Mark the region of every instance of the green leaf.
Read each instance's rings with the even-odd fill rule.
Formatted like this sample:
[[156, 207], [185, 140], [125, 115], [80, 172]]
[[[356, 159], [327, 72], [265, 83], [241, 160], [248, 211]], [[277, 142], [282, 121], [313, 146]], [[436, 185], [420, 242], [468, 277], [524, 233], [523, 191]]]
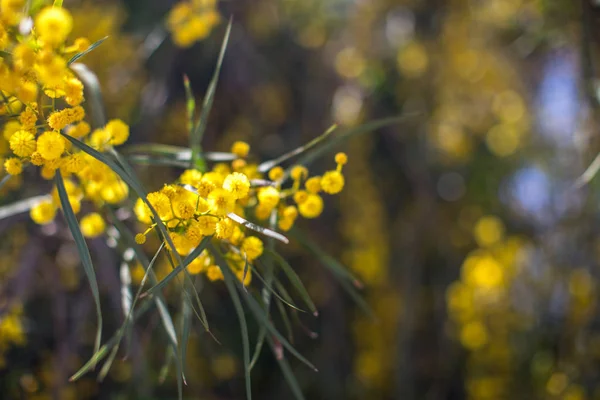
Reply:
[[87, 92], [86, 97], [86, 103], [91, 112], [92, 128], [98, 128], [103, 127], [106, 123], [106, 118], [104, 108], [104, 104], [101, 93], [100, 83], [95, 73], [88, 68], [85, 64], [79, 63], [74, 63], [69, 66], [77, 75], [80, 80], [82, 81]]
[[367, 303], [364, 300], [360, 294], [356, 291], [355, 287], [362, 288], [362, 283], [351, 273], [341, 263], [321, 249], [319, 245], [299, 230], [299, 229], [295, 227], [290, 230], [290, 235], [315, 256], [325, 267], [331, 271], [343, 288], [353, 299], [360, 308], [368, 315], [373, 318], [375, 318], [374, 314]]
[[314, 365], [298, 352], [277, 330], [270, 321], [268, 316], [256, 300], [243, 289], [241, 283], [229, 269], [225, 260], [218, 250], [212, 244], [209, 245], [209, 249], [215, 260], [217, 265], [221, 266], [224, 276], [228, 275], [231, 280], [235, 281], [239, 291], [246, 295], [243, 297], [257, 321], [266, 326], [267, 330], [281, 341], [284, 347], [299, 360], [315, 371], [317, 371]]
[[[77, 380], [82, 377], [85, 373], [89, 372], [99, 362], [103, 360], [109, 353], [109, 352], [117, 343], [118, 338], [116, 333], [112, 338], [95, 353], [85, 365], [81, 367], [78, 371], [69, 378], [69, 381], [72, 382]], [[134, 320], [137, 320], [150, 310], [150, 306], [154, 303], [150, 301], [146, 301], [137, 310], [134, 315]]]
[[77, 219], [70, 204], [61, 173], [58, 168], [55, 175], [55, 180], [63, 213], [76, 244], [78, 252], [92, 292], [96, 308], [97, 320], [97, 329], [94, 350], [94, 354], [99, 351], [101, 342], [102, 326], [102, 314], [100, 304], [100, 296], [94, 268], [92, 262], [91, 256]]
[[215, 93], [224, 56], [230, 35], [232, 26], [232, 21], [230, 18], [222, 44], [220, 52], [214, 73], [208, 87], [198, 121], [190, 137], [190, 147], [192, 151], [192, 168], [196, 167], [202, 170], [203, 162], [201, 151], [201, 145], [203, 136], [206, 130], [208, 118], [213, 105]]
[[303, 400], [305, 399], [295, 376], [285, 357], [282, 353], [282, 349], [278, 348], [272, 337], [268, 337], [267, 340], [277, 361], [286, 381], [290, 387], [294, 396], [298, 400]]
[[[185, 161], [189, 163], [191, 159], [191, 151], [189, 148], [177, 146], [149, 143], [124, 146], [122, 150], [124, 154], [149, 157], [156, 156], [162, 158], [167, 158], [178, 161]], [[237, 157], [235, 154], [226, 152], [203, 152], [202, 157], [209, 161], [220, 162], [226, 162], [235, 160]]]
[[362, 284], [359, 279], [354, 276], [349, 270], [333, 257], [325, 252], [318, 244], [296, 227], [293, 227], [289, 232], [290, 235], [304, 247], [316, 256], [322, 264], [337, 276], [344, 277], [354, 283], [357, 287], [361, 288]]
[[[125, 333], [133, 322], [133, 312], [142, 292], [144, 286], [158, 257], [164, 248], [164, 243], [161, 243], [161, 245], [148, 265], [135, 296], [132, 301], [129, 307], [125, 312], [125, 318], [121, 326], [116, 333], [117, 341], [108, 360], [104, 365], [99, 375], [99, 380], [102, 381], [108, 372], [113, 361], [118, 351], [120, 343]], [[166, 320], [171, 322], [165, 325], [164, 326], [170, 340], [170, 343], [177, 349], [177, 338], [171, 334], [174, 332], [174, 327], [170, 315], [161, 314], [161, 319]], [[156, 304], [159, 310], [166, 309], [163, 302], [158, 301]], [[126, 269], [128, 266], [124, 263]]]
[[291, 265], [282, 257], [276, 251], [265, 249], [266, 254], [274, 259], [282, 268], [284, 272], [294, 287], [298, 292], [306, 304], [313, 313], [314, 316], [318, 316], [318, 312], [309, 294], [298, 275], [296, 273]]
[[332, 133], [338, 128], [336, 123], [329, 128], [322, 134], [305, 145], [297, 148], [273, 160], [262, 162], [258, 167], [258, 172], [264, 173], [268, 171], [274, 167], [294, 157], [304, 153], [308, 151], [320, 143], [328, 137]]
[[187, 347], [192, 320], [192, 311], [190, 305], [182, 294], [182, 324], [181, 333], [182, 331], [181, 340], [181, 348], [182, 370], [182, 375], [185, 383], [185, 373], [186, 361]]
[[246, 396], [248, 400], [252, 399], [251, 388], [250, 363], [250, 347], [248, 335], [248, 330], [244, 312], [238, 293], [237, 293], [234, 281], [238, 281], [237, 277], [231, 272], [229, 266], [224, 259], [220, 258], [215, 260], [216, 261], [224, 276], [224, 281], [233, 303], [240, 324], [241, 330], [243, 350], [244, 368], [245, 374]]
[[191, 88], [189, 79], [185, 73], [183, 78], [186, 97], [187, 122], [187, 128], [188, 134], [192, 134], [194, 126], [194, 120], [196, 104]]
[[[273, 265], [270, 261], [266, 266], [266, 275], [262, 292], [262, 298], [264, 306], [265, 311], [268, 315], [270, 306], [272, 290], [270, 290], [273, 281], [274, 273]], [[264, 342], [266, 335], [266, 328], [263, 324], [259, 328], [259, 332], [255, 350], [250, 363], [250, 370], [254, 367], [260, 355]]]
[[[354, 128], [350, 128], [336, 135], [333, 135], [328, 141], [318, 148], [306, 153], [297, 163], [301, 165], [308, 165], [315, 159], [339, 145], [346, 140], [356, 135], [361, 134], [368, 133], [372, 131], [383, 127], [401, 123], [406, 121], [408, 118], [420, 115], [417, 111], [416, 113], [408, 113], [399, 117], [393, 117], [376, 120], [369, 122]], [[290, 175], [292, 166], [286, 170], [282, 181], [285, 181]]]
[[265, 228], [249, 221], [241, 217], [234, 213], [228, 213], [227, 216], [231, 219], [249, 229], [255, 231], [264, 235], [280, 241], [286, 244], [289, 244], [289, 240], [283, 235], [271, 229]]
[[74, 55], [67, 63], [68, 67], [69, 66], [99, 46], [107, 39], [108, 39], [108, 35], [90, 45], [87, 49]]
[[6, 183], [12, 178], [12, 175], [8, 174], [6, 174], [0, 181], [0, 189], [3, 188]]

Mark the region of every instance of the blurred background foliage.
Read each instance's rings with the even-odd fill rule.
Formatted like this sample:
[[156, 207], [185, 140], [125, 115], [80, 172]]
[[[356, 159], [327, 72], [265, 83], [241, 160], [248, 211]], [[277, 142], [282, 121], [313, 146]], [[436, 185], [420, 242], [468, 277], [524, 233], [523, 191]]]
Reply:
[[[349, 154], [345, 192], [330, 200], [322, 219], [302, 222], [303, 228], [358, 277], [372, 316], [347, 296], [335, 279], [294, 241], [282, 251], [301, 276], [321, 313], [317, 319], [303, 314], [291, 333], [295, 347], [319, 368], [318, 374], [295, 362], [293, 368], [308, 399], [600, 399], [600, 326], [597, 314], [600, 248], [595, 222], [599, 219], [597, 180], [574, 184], [600, 150], [597, 52], [600, 48], [600, 6], [592, 0], [224, 0], [216, 4], [218, 13], [199, 15], [206, 29], [181, 31], [172, 28], [174, 0], [65, 1], [75, 21], [74, 36], [108, 40], [82, 60], [99, 76], [108, 118], [120, 118], [132, 125], [131, 143], [155, 142], [187, 146], [185, 98], [182, 76], [187, 73], [200, 103], [212, 74], [228, 17], [233, 17], [233, 29], [204, 143], [206, 150], [226, 151], [235, 140], [247, 140], [260, 159], [269, 159], [310, 141], [333, 123], [351, 127], [380, 117], [405, 116], [404, 122], [353, 138], [340, 148]], [[72, 384], [67, 379], [91, 355], [94, 333], [93, 302], [73, 244], [65, 231], [54, 225], [39, 228], [22, 215], [0, 221], [0, 398], [13, 399], [176, 399], [175, 371], [164, 373], [165, 351], [156, 316], [138, 322], [127, 357], [118, 357], [105, 382], [98, 383], [92, 373]], [[218, 344], [197, 326], [189, 339], [186, 399], [242, 399], [244, 390], [238, 322], [222, 282], [206, 286], [202, 295]], [[119, 255], [101, 237], [90, 241], [107, 316], [105, 331], [111, 333], [121, 324]], [[284, 399], [292, 396], [272, 356], [265, 351], [252, 374], [256, 399]], [[150, 191], [175, 178], [178, 172], [157, 166], [139, 169]], [[3, 204], [40, 190], [14, 180], [1, 191]], [[142, 279], [142, 266], [130, 265], [134, 282]], [[158, 268], [158, 276], [171, 270], [165, 259]], [[8, 152], [7, 142], [1, 138], [0, 153]]]

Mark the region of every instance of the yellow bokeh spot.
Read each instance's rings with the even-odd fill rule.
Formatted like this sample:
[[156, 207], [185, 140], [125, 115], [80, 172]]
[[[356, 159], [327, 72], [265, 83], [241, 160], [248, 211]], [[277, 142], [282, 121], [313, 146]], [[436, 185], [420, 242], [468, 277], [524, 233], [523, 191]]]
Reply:
[[500, 219], [494, 216], [485, 216], [480, 218], [475, 225], [473, 234], [476, 241], [479, 246], [484, 247], [490, 246], [496, 244], [503, 238], [505, 230], [504, 225]]
[[563, 392], [567, 386], [569, 382], [567, 375], [563, 373], [554, 373], [547, 382], [546, 389], [548, 393], [554, 396], [557, 396]]
[[476, 350], [481, 348], [487, 344], [489, 339], [488, 330], [482, 322], [478, 321], [473, 321], [464, 325], [460, 332], [460, 340], [462, 345], [466, 348], [472, 350]]
[[487, 146], [492, 153], [497, 156], [502, 157], [508, 156], [514, 153], [519, 147], [521, 140], [521, 133], [516, 126], [507, 124], [499, 124], [494, 126], [487, 132], [486, 141]]
[[508, 90], [497, 94], [494, 98], [492, 106], [492, 109], [495, 115], [504, 122], [517, 122], [523, 118], [525, 113], [525, 105], [521, 96], [513, 90]]
[[399, 71], [408, 78], [416, 78], [422, 76], [426, 70], [429, 64], [429, 58], [426, 50], [424, 46], [417, 42], [413, 42], [401, 48], [397, 56], [397, 66]]
[[466, 160], [472, 149], [472, 144], [470, 139], [462, 129], [452, 124], [440, 124], [434, 132], [435, 145], [447, 155], [459, 160]]
[[570, 274], [569, 281], [569, 291], [572, 296], [576, 298], [581, 300], [590, 298], [592, 294], [593, 288], [593, 279], [590, 275], [589, 272], [583, 269], [576, 269]]
[[335, 66], [338, 73], [342, 76], [346, 78], [356, 78], [364, 71], [365, 67], [365, 60], [363, 56], [354, 48], [349, 47], [345, 48], [338, 53], [335, 60]]
[[476, 252], [469, 255], [463, 264], [462, 269], [462, 275], [465, 282], [475, 287], [485, 289], [492, 289], [501, 287], [504, 282], [504, 273], [502, 265], [489, 254], [481, 254]]

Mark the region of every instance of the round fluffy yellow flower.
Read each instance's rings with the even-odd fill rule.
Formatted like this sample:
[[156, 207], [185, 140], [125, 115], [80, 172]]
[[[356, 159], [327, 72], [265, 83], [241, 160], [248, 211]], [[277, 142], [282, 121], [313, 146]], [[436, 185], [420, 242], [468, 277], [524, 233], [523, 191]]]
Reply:
[[279, 191], [275, 188], [270, 186], [266, 187], [260, 189], [257, 196], [260, 204], [272, 209], [279, 203], [280, 195]]
[[67, 132], [69, 135], [76, 138], [80, 138], [90, 133], [91, 129], [90, 125], [86, 122], [82, 121], [77, 124], [70, 127]]
[[136, 234], [134, 239], [137, 244], [144, 244], [146, 241], [146, 237], [144, 234], [140, 233], [139, 233], [137, 234]]
[[152, 214], [150, 210], [140, 197], [139, 199], [138, 197], [134, 206], [134, 212], [139, 221], [145, 224], [151, 224], [152, 220]]
[[348, 159], [346, 153], [340, 152], [335, 155], [335, 162], [340, 165], [344, 165], [347, 163]]
[[345, 183], [344, 177], [341, 172], [335, 171], [327, 171], [323, 176], [321, 180], [321, 187], [323, 191], [329, 194], [336, 194], [340, 192], [343, 188]]
[[31, 163], [34, 165], [38, 166], [42, 166], [43, 165], [45, 161], [44, 159], [39, 152], [35, 151], [31, 154], [30, 159]]
[[249, 261], [253, 261], [262, 255], [264, 249], [263, 242], [258, 238], [254, 236], [251, 236], [244, 239], [242, 243], [241, 250], [246, 256]]
[[196, 224], [192, 223], [188, 227], [185, 233], [185, 236], [190, 243], [192, 247], [194, 247], [198, 246], [203, 237], [200, 227]]
[[20, 157], [28, 157], [35, 151], [36, 147], [36, 143], [34, 135], [27, 131], [19, 130], [12, 135], [9, 142], [10, 143], [10, 147], [14, 154]]
[[200, 256], [196, 258], [189, 264], [187, 268], [189, 273], [193, 275], [195, 275], [204, 272], [208, 269], [208, 263], [207, 265], [208, 258], [205, 257], [201, 255]]
[[73, 23], [72, 16], [64, 8], [48, 6], [41, 10], [37, 15], [35, 19], [35, 31], [44, 42], [53, 46], [56, 47], [65, 41], [72, 29]]
[[221, 270], [218, 266], [214, 265], [212, 265], [208, 267], [206, 274], [209, 280], [212, 281], [222, 280], [225, 278], [224, 277]]
[[105, 127], [105, 129], [111, 137], [110, 143], [113, 145], [120, 145], [126, 142], [130, 134], [130, 130], [129, 126], [119, 119], [114, 119], [109, 121]]
[[319, 192], [321, 189], [321, 177], [317, 176], [315, 176], [310, 178], [305, 182], [305, 186], [308, 192], [315, 194]]
[[229, 218], [225, 218], [221, 220], [216, 224], [216, 236], [217, 238], [226, 240], [230, 238], [233, 234], [235, 225], [233, 221]]
[[82, 170], [86, 165], [85, 161], [85, 157], [80, 153], [75, 153], [65, 158], [65, 160], [62, 166], [68, 173], [76, 173]]
[[250, 188], [250, 182], [248, 178], [245, 174], [234, 172], [226, 177], [223, 184], [223, 188], [231, 193], [235, 199], [239, 199], [243, 198], [247, 196]]
[[200, 196], [206, 198], [216, 187], [216, 185], [212, 182], [207, 179], [202, 178], [196, 188]]
[[68, 125], [74, 122], [81, 121], [85, 117], [85, 113], [84, 109], [80, 106], [76, 106], [72, 108], [66, 108], [62, 110], [53, 112], [47, 119], [48, 125], [53, 129], [57, 131], [63, 129]]
[[147, 195], [147, 199], [148, 201], [156, 211], [163, 220], [168, 217], [171, 212], [170, 200], [164, 193], [158, 192], [152, 192]]
[[306, 199], [299, 205], [299, 211], [302, 216], [309, 219], [318, 217], [322, 213], [323, 209], [323, 200], [319, 195], [315, 194], [308, 194]]
[[179, 179], [182, 184], [185, 184], [190, 185], [194, 187], [199, 187], [202, 176], [202, 174], [200, 171], [193, 169], [189, 169], [184, 171], [181, 175]]
[[306, 191], [300, 190], [295, 193], [294, 194], [294, 201], [298, 204], [300, 204], [304, 202], [307, 198], [308, 194]]
[[282, 167], [278, 166], [276, 166], [269, 171], [268, 175], [270, 180], [276, 181], [284, 177], [284, 171]]
[[248, 153], [249, 153], [250, 147], [248, 143], [241, 141], [237, 141], [235, 142], [234, 142], [231, 148], [231, 153], [232, 153], [241, 158], [243, 158], [247, 157]]
[[208, 216], [200, 216], [194, 223], [200, 230], [203, 235], [208, 236], [214, 234], [216, 230], [217, 224], [218, 219], [215, 217], [206, 215]]
[[300, 180], [307, 176], [308, 175], [308, 171], [306, 167], [299, 165], [295, 165], [291, 170], [291, 176], [293, 180]]
[[233, 195], [228, 191], [224, 189], [220, 188], [216, 188], [210, 193], [208, 197], [208, 201], [210, 208], [211, 212], [217, 215], [225, 215], [234, 210], [235, 204], [235, 199]]
[[127, 197], [129, 193], [129, 189], [128, 185], [124, 182], [120, 180], [116, 180], [102, 188], [100, 193], [103, 200], [110, 204], [116, 204], [121, 202]]
[[100, 236], [104, 231], [106, 226], [104, 220], [100, 214], [96, 213], [91, 213], [82, 218], [80, 222], [81, 230], [84, 236], [90, 238], [94, 238]]
[[50, 200], [46, 200], [41, 202], [35, 206], [30, 210], [30, 216], [34, 222], [41, 225], [46, 224], [52, 221], [56, 214], [56, 208]]
[[17, 175], [21, 174], [22, 170], [22, 163], [20, 159], [16, 158], [12, 157], [14, 158], [9, 158], [5, 161], [4, 166], [5, 169], [8, 174], [13, 175]]
[[37, 151], [41, 154], [44, 159], [49, 160], [53, 160], [59, 158], [65, 150], [65, 145], [63, 139], [59, 133], [52, 131], [47, 131], [38, 137], [37, 142]]

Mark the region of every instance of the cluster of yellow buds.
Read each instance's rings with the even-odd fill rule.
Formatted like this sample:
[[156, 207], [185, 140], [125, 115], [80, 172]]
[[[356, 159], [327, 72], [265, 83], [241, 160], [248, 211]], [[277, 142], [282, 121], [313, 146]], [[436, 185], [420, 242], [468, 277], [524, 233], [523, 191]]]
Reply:
[[[291, 188], [281, 188], [287, 174], [278, 165], [267, 172], [269, 180], [265, 180], [257, 165], [246, 161], [249, 151], [249, 144], [242, 142], [235, 142], [230, 151], [238, 157], [229, 164], [221, 163], [215, 164], [211, 171], [203, 173], [194, 169], [185, 170], [176, 183], [164, 186], [161, 190], [148, 194], [147, 198], [167, 228], [176, 250], [179, 254], [185, 256], [198, 246], [204, 237], [215, 237], [226, 249], [225, 258], [244, 284], [249, 284], [251, 279], [251, 268], [246, 267], [263, 254], [264, 247], [262, 240], [249, 234], [252, 230], [248, 221], [264, 221], [273, 216], [277, 216], [277, 226], [282, 232], [291, 229], [299, 215], [308, 218], [315, 218], [323, 212], [323, 200], [320, 193], [337, 194], [345, 187], [342, 166], [348, 161], [345, 153], [339, 153], [334, 157], [338, 168], [327, 172], [322, 176], [308, 177], [308, 170], [302, 166], [294, 166], [290, 172], [293, 183]], [[187, 267], [191, 274], [205, 273], [210, 280], [224, 279], [220, 270], [214, 263], [214, 259], [207, 249]], [[156, 226], [151, 211], [142, 200], [138, 199], [134, 208], [138, 220], [149, 227], [146, 231], [136, 235], [136, 241], [142, 245], [146, 240], [146, 236]]]
[[220, 21], [220, 16], [216, 8], [216, 0], [190, 0], [177, 3], [170, 12], [167, 21], [167, 26], [172, 35], [173, 40], [176, 45], [182, 47], [189, 47], [197, 41], [201, 40], [207, 37], [211, 31]]
[[[90, 48], [90, 41], [85, 38], [76, 38], [72, 44], [66, 43], [74, 22], [68, 11], [58, 6], [47, 6], [32, 16], [33, 25], [28, 27], [29, 17], [25, 11], [28, 3], [24, 0], [3, 0], [0, 5], [0, 117], [3, 121], [2, 132], [13, 154], [3, 162], [5, 171], [11, 175], [20, 175], [25, 167], [32, 165], [39, 167], [41, 176], [48, 180], [53, 178], [58, 169], [64, 177], [75, 176], [77, 180], [66, 179], [65, 183], [73, 211], [77, 213], [80, 209], [81, 201], [85, 199], [98, 203], [116, 204], [128, 196], [128, 187], [116, 174], [99, 161], [75, 148], [60, 132], [87, 143], [96, 150], [103, 151], [108, 147], [123, 144], [129, 137], [129, 127], [121, 120], [111, 120], [104, 128], [91, 131], [90, 125], [84, 120], [85, 112], [81, 104], [84, 100], [84, 85], [70, 69], [68, 59]], [[42, 202], [31, 210], [31, 218], [39, 224], [49, 223], [53, 219], [60, 202], [54, 188], [52, 199]], [[83, 229], [93, 237], [98, 229]]]

